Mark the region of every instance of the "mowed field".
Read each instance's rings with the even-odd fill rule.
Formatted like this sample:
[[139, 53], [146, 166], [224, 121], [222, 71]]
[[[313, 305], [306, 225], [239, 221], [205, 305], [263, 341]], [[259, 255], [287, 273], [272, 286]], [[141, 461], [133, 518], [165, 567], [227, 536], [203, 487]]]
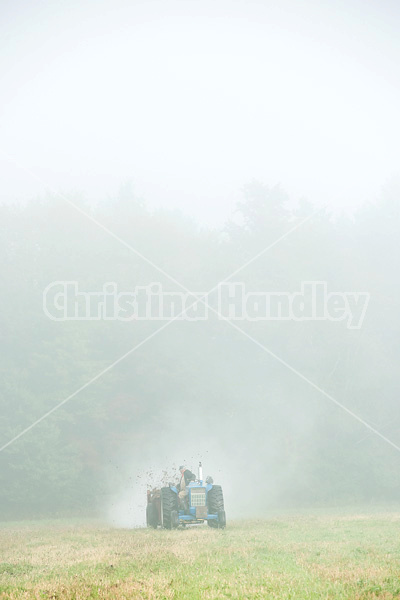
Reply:
[[388, 599], [400, 597], [400, 514], [389, 513], [376, 515], [284, 517], [260, 520], [230, 522], [226, 530], [212, 530], [206, 526], [176, 531], [137, 529], [115, 529], [91, 523], [53, 522], [6, 523], [0, 524], [0, 598], [55, 599], [112, 599], [135, 598], [141, 599], [288, 598], [381, 598]]

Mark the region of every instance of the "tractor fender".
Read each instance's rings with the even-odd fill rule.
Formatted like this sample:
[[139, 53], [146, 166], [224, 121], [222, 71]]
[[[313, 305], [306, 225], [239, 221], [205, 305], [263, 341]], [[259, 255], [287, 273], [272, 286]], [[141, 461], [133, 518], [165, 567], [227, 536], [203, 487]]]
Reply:
[[177, 494], [178, 494], [178, 491], [176, 487], [172, 485], [169, 486], [171, 490]]

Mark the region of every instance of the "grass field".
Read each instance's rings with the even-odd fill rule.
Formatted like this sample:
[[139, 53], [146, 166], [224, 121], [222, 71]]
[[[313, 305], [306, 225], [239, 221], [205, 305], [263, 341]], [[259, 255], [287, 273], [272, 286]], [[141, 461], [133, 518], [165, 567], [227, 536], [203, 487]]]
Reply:
[[111, 599], [134, 598], [175, 599], [254, 598], [382, 598], [387, 599], [400, 597], [400, 514], [381, 515], [284, 517], [274, 519], [230, 522], [226, 530], [213, 530], [205, 526], [185, 530], [167, 531], [111, 529], [97, 524], [57, 522], [11, 523], [0, 525], [0, 598], [84, 599], [89, 598]]

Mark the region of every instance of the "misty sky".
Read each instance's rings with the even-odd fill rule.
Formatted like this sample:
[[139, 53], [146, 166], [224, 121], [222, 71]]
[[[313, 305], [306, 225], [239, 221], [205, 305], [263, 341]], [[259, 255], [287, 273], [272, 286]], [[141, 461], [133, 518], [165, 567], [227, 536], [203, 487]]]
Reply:
[[[281, 183], [294, 200], [304, 196], [316, 203], [328, 202], [335, 208], [351, 207], [378, 194], [382, 185], [399, 169], [400, 107], [399, 58], [399, 4], [394, 1], [263, 1], [108, 1], [30, 2], [3, 0], [0, 5], [1, 74], [0, 117], [0, 151], [12, 157], [12, 162], [0, 154], [1, 201], [33, 199], [48, 187], [67, 193], [82, 192], [90, 201], [114, 194], [122, 183], [131, 178], [137, 191], [152, 206], [178, 207], [208, 223], [223, 222], [238, 197], [242, 185], [254, 178], [271, 185]], [[33, 173], [41, 182], [16, 166], [15, 162]]]

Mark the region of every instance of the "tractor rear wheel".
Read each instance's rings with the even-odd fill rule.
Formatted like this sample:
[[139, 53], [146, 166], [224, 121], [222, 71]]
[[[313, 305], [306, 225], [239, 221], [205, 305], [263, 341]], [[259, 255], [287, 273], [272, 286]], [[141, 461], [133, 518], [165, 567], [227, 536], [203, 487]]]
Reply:
[[161, 490], [161, 523], [163, 528], [170, 529], [174, 528], [178, 526], [178, 497], [176, 493], [172, 491], [169, 487], [162, 487]]
[[218, 510], [218, 527], [222, 529], [226, 527], [226, 515], [224, 510], [220, 510], [219, 512]]
[[218, 515], [218, 520], [214, 519], [211, 519], [207, 521], [208, 526], [215, 528], [224, 528], [226, 524], [226, 519], [224, 509], [224, 503], [223, 494], [221, 486], [217, 485], [213, 485], [207, 496], [207, 500], [209, 513]]

